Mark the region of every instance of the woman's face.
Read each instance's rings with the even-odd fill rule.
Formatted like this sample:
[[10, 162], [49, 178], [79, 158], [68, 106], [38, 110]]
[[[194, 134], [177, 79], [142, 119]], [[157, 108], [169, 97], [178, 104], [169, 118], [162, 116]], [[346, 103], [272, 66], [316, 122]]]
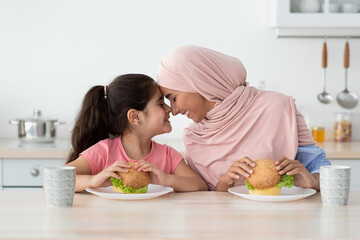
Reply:
[[184, 92], [166, 88], [159, 86], [164, 96], [170, 101], [172, 114], [176, 115], [179, 113], [186, 116], [191, 119], [195, 122], [198, 123], [204, 119], [208, 111], [209, 111], [214, 107], [215, 103], [208, 100], [198, 93], [192, 93]]

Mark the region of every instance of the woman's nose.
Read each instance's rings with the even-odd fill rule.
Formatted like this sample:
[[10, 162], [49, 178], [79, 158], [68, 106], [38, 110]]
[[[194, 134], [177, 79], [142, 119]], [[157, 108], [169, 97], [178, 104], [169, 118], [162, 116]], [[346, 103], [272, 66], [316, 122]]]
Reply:
[[174, 116], [173, 112], [172, 107], [171, 107], [167, 104], [165, 104], [165, 109], [166, 113], [168, 113], [172, 112], [172, 113]]
[[173, 116], [174, 114], [174, 116], [178, 114], [179, 112], [178, 108], [173, 104], [171, 104], [171, 111]]

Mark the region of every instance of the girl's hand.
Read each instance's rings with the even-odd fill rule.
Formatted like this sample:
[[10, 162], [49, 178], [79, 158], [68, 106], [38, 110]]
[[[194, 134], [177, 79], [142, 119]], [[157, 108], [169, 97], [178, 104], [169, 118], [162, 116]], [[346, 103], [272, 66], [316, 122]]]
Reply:
[[115, 172], [121, 172], [126, 173], [131, 166], [126, 162], [122, 161], [116, 161], [114, 164], [95, 175], [92, 176], [90, 182], [90, 186], [95, 188], [97, 187], [106, 186], [111, 186], [110, 177], [113, 177], [118, 179], [122, 178]]
[[314, 176], [309, 173], [303, 164], [296, 160], [290, 160], [286, 157], [282, 157], [274, 163], [277, 165], [276, 169], [278, 170], [280, 175], [285, 174], [290, 175], [294, 175], [294, 185], [298, 187], [311, 188], [313, 188], [318, 185], [317, 182], [318, 181]]
[[167, 185], [167, 177], [168, 175], [163, 172], [160, 168], [155, 165], [148, 162], [144, 160], [139, 160], [141, 161], [136, 162], [134, 166], [134, 169], [145, 172], [150, 172], [151, 176], [151, 183], [156, 184], [163, 185]]
[[248, 177], [254, 172], [253, 169], [256, 165], [254, 161], [247, 157], [246, 157], [234, 162], [233, 163], [229, 168], [227, 172], [220, 178], [220, 182], [221, 182], [228, 185], [232, 185], [236, 182], [245, 180]]

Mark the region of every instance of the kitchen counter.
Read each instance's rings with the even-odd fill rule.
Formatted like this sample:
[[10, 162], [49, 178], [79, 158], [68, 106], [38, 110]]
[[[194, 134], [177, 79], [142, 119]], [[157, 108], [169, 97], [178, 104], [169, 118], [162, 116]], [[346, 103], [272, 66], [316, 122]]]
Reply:
[[55, 143], [37, 144], [22, 144], [19, 140], [11, 139], [0, 139], [0, 158], [15, 159], [25, 159], [29, 158], [29, 159], [33, 158], [40, 159], [66, 159], [71, 148], [70, 140], [64, 139], [57, 139]]
[[360, 159], [360, 143], [359, 141], [347, 142], [343, 142], [325, 141], [327, 142], [318, 143], [317, 145], [321, 147], [325, 150], [328, 159]]
[[[35, 144], [33, 148], [28, 147], [26, 148], [18, 148], [13, 145], [17, 141], [13, 139], [0, 139], [0, 158], [45, 158], [43, 159], [50, 158], [66, 159], [71, 148], [70, 140], [62, 139], [57, 139], [53, 147], [49, 145], [51, 147], [45, 148], [39, 148]], [[326, 152], [329, 159], [360, 159], [360, 141], [345, 143], [339, 143], [330, 141], [328, 142], [319, 143], [318, 145], [324, 148]], [[160, 143], [165, 143], [183, 154], [185, 148], [183, 142], [180, 140], [171, 140], [167, 141], [163, 140], [156, 141]]]
[[75, 194], [73, 207], [47, 207], [43, 190], [33, 190], [29, 191], [0, 191], [0, 238], [37, 238], [104, 239], [243, 239], [360, 239], [359, 223], [360, 213], [360, 192], [351, 192], [347, 206], [322, 206], [320, 192], [301, 200], [286, 202], [261, 202], [244, 199], [226, 192], [210, 192], [172, 193], [154, 199], [130, 201], [106, 199], [85, 192]]

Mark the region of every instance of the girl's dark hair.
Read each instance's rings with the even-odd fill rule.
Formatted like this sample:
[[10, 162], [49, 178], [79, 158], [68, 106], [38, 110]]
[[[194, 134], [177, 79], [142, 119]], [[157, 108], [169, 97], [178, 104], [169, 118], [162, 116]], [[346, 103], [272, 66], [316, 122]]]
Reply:
[[116, 77], [106, 88], [106, 97], [104, 86], [97, 85], [91, 88], [86, 94], [83, 100], [81, 109], [77, 116], [72, 133], [71, 139], [72, 147], [67, 160], [68, 163], [78, 158], [80, 153], [101, 140], [122, 135], [128, 126], [127, 111], [133, 109], [143, 111], [149, 101], [154, 95], [158, 87], [156, 83], [151, 77], [141, 74], [127, 74]]

